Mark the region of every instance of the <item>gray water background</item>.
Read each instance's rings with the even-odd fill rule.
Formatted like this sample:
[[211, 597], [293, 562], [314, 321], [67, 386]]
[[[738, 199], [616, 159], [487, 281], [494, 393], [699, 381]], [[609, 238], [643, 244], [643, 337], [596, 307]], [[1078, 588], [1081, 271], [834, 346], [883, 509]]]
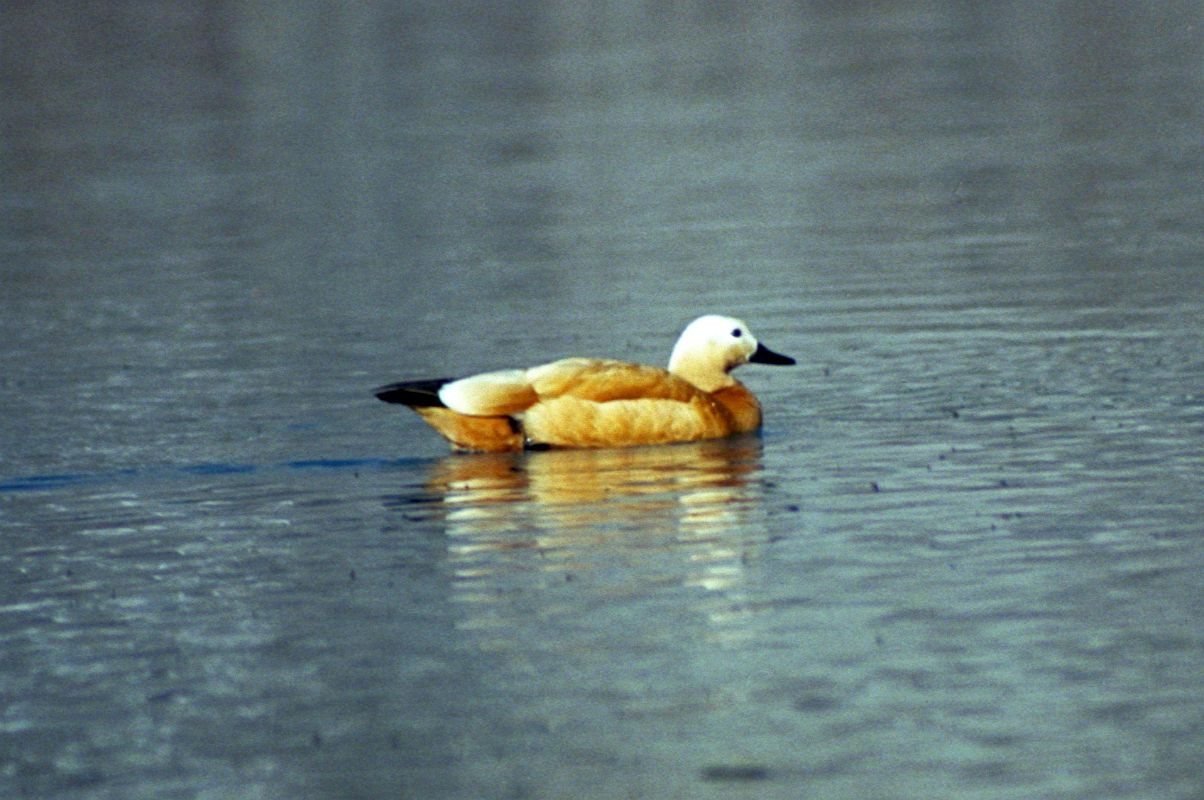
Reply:
[[[0, 17], [0, 797], [51, 798], [1204, 798], [1204, 333], [1204, 11], [1200, 3], [422, 3], [384, 4], [158, 3], [10, 3]], [[628, 451], [453, 457], [417, 417], [371, 398], [373, 385], [593, 354], [662, 364], [685, 321], [710, 311], [736, 314], [799, 367], [742, 369], [767, 410], [761, 438]]]

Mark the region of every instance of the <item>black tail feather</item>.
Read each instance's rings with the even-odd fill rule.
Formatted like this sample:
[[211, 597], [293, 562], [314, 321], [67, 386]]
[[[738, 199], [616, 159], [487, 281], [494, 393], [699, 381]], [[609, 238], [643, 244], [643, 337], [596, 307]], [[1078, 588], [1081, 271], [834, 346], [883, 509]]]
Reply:
[[413, 407], [445, 407], [439, 397], [438, 392], [441, 387], [455, 379], [449, 378], [397, 382], [382, 386], [373, 390], [374, 395], [383, 402], [402, 404]]

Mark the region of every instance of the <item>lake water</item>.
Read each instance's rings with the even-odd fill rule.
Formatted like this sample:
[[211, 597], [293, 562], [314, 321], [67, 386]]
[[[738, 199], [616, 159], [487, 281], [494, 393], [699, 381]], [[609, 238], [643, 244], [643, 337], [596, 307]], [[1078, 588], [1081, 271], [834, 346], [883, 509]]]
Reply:
[[[413, 3], [399, 7], [160, 2], [121, 4], [13, 4], [0, 22], [0, 796], [35, 798], [1204, 798], [1204, 145], [1204, 6], [1198, 4], [760, 3]], [[767, 411], [762, 436], [661, 448], [457, 457], [414, 415], [370, 396], [377, 384], [597, 354], [663, 364], [681, 326], [706, 311], [736, 314], [799, 367], [741, 369]]]

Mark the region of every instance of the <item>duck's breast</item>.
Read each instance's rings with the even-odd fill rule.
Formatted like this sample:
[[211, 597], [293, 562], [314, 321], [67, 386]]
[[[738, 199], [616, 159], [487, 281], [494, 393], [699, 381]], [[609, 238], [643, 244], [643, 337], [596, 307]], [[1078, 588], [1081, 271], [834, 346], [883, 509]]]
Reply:
[[734, 433], [746, 433], [760, 429], [762, 422], [762, 414], [761, 405], [753, 393], [742, 384], [737, 382], [731, 386], [718, 390], [710, 396], [726, 410], [731, 419]]

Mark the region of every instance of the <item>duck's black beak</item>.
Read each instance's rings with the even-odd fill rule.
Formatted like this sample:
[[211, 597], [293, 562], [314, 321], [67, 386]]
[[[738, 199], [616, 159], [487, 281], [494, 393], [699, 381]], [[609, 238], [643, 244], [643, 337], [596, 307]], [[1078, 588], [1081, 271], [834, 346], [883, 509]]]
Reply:
[[749, 359], [750, 362], [771, 365], [792, 365], [796, 364], [795, 359], [778, 353], [759, 343], [756, 349]]

